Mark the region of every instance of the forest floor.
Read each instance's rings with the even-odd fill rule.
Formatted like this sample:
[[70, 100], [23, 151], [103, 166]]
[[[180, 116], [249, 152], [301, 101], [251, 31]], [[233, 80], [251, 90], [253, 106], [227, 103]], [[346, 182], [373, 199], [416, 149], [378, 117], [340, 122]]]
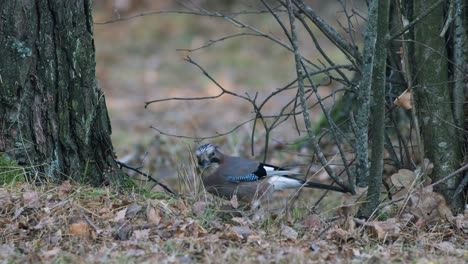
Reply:
[[[222, 37], [240, 32], [229, 20], [171, 13], [140, 17], [115, 23], [94, 25], [98, 81], [105, 92], [113, 131], [113, 143], [119, 159], [150, 174], [180, 195], [174, 197], [132, 171], [127, 171], [137, 185], [120, 192], [110, 187], [96, 188], [68, 181], [58, 185], [50, 183], [40, 186], [23, 182], [7, 184], [0, 187], [0, 263], [273, 263], [468, 263], [468, 208], [464, 214], [451, 215], [444, 201], [426, 185], [405, 188], [400, 179], [410, 183], [415, 177], [412, 171], [386, 171], [386, 181], [402, 190], [392, 198], [403, 200], [382, 207], [368, 222], [355, 217], [363, 189], [356, 196], [313, 190], [278, 193], [273, 202], [275, 210], [253, 211], [240, 207], [235, 201], [224, 201], [204, 193], [193, 162], [193, 148], [197, 142], [190, 138], [166, 136], [150, 128], [155, 127], [166, 133], [192, 137], [201, 137], [223, 134], [256, 115], [247, 103], [229, 95], [206, 101], [168, 101], [144, 106], [146, 101], [175, 97], [216, 96], [220, 91], [197, 68], [183, 60], [188, 55], [200, 64], [224, 87], [241, 95], [259, 95], [259, 100], [295, 79], [294, 60], [290, 53], [263, 38], [240, 37], [220, 42], [194, 52], [175, 49], [195, 49]], [[291, 164], [308, 170], [318, 182], [331, 182], [321, 167], [312, 162], [314, 158], [307, 148], [289, 147], [299, 138], [305, 136], [304, 127], [297, 128], [291, 118], [270, 134], [270, 148], [266, 153], [269, 164]], [[95, 1], [94, 21], [100, 22], [150, 11], [175, 8], [169, 1], [104, 1]], [[257, 133], [252, 137], [254, 125], [250, 122], [226, 136], [213, 139], [227, 153], [249, 157], [252, 142], [257, 159], [264, 151], [264, 131], [257, 127]], [[254, 17], [242, 16], [237, 17], [283, 40], [282, 31], [268, 14]], [[310, 1], [330, 23], [344, 15], [329, 1]], [[274, 98], [264, 108], [264, 114], [274, 114], [297, 93], [292, 91]], [[343, 63], [343, 56], [326, 44], [323, 49], [338, 63]], [[332, 83], [319, 88], [325, 95], [341, 87]], [[315, 49], [306, 48], [303, 55], [312, 58], [318, 57]], [[337, 149], [324, 146], [328, 158], [332, 161]], [[320, 110], [316, 107], [310, 110], [312, 122], [318, 120]], [[300, 43], [313, 46], [303, 36]], [[252, 1], [245, 1], [240, 7], [249, 6]], [[21, 176], [21, 168], [10, 168], [15, 171]], [[360, 23], [354, 30], [363, 31]]]
[[[161, 192], [150, 192], [139, 189], [119, 193], [111, 188], [95, 188], [66, 181], [59, 186], [51, 184], [39, 187], [24, 182], [0, 187], [0, 263], [7, 263], [241, 263], [468, 263], [467, 238], [468, 224], [466, 214], [448, 221], [440, 218], [430, 223], [418, 221], [410, 212], [404, 210], [400, 217], [389, 214], [384, 218], [365, 222], [353, 217], [348, 207], [344, 206], [326, 211], [320, 206], [314, 208], [295, 205], [286, 210], [267, 213], [263, 211], [244, 211], [233, 201], [221, 201], [200, 193], [188, 192], [177, 198]], [[335, 194], [330, 194], [332, 199], [341, 199]]]

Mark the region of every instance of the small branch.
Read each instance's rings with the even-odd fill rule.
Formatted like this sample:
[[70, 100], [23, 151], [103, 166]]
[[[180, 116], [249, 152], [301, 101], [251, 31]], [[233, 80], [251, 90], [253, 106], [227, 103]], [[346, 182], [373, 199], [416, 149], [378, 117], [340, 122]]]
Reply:
[[358, 64], [361, 64], [361, 57], [356, 47], [354, 47], [348, 43], [344, 37], [342, 36], [334, 29], [320, 17], [318, 16], [312, 8], [306, 5], [303, 1], [299, 0], [293, 0], [294, 4], [318, 27], [327, 38], [335, 44], [335, 46], [339, 48], [343, 53], [355, 59]]
[[468, 163], [467, 163], [462, 166], [462, 167], [443, 178], [430, 185], [432, 187], [439, 184], [444, 182], [460, 173], [468, 169]]
[[307, 104], [305, 96], [304, 87], [304, 83], [303, 81], [304, 77], [302, 62], [302, 57], [299, 52], [298, 43], [294, 21], [295, 17], [293, 11], [291, 0], [287, 0], [287, 5], [289, 16], [291, 31], [290, 37], [292, 46], [294, 50], [296, 66], [296, 70], [298, 81], [298, 95], [300, 100], [300, 104], [303, 110], [303, 115], [304, 121], [309, 138], [311, 142], [312, 147], [317, 155], [322, 165], [331, 178], [342, 188], [349, 191], [354, 194], [354, 190], [348, 188], [344, 183], [328, 165], [328, 162], [325, 157], [319, 146], [315, 135], [312, 129], [311, 124], [310, 118], [309, 114], [307, 110]]
[[145, 173], [136, 168], [134, 168], [124, 163], [117, 160], [114, 161], [120, 166], [131, 170], [137, 172], [137, 173], [146, 177], [150, 180], [154, 182], [158, 185], [162, 187], [165, 191], [175, 196], [178, 196], [178, 194], [173, 191], [167, 186], [151, 176], [151, 175]]
[[254, 11], [250, 11], [228, 12], [222, 13], [216, 12], [200, 11], [190, 10], [192, 11], [174, 10], [157, 10], [159, 11], [145, 12], [131, 16], [127, 17], [114, 19], [105, 21], [95, 21], [94, 24], [97, 25], [102, 25], [119, 22], [125, 21], [141, 17], [153, 15], [166, 14], [182, 14], [200, 16], [216, 17], [223, 18], [227, 15], [234, 16], [238, 15], [251, 14], [258, 14], [269, 13], [265, 10]]
[[199, 140], [211, 139], [221, 137], [229, 134], [233, 132], [244, 125], [256, 119], [254, 118], [250, 118], [252, 119], [247, 120], [236, 126], [232, 129], [226, 132], [222, 133], [218, 133], [215, 135], [200, 137], [194, 137], [181, 135], [171, 134], [163, 131], [155, 127], [151, 126], [149, 127], [151, 128], [163, 135], [172, 137], [188, 139]]
[[431, 6], [425, 11], [421, 14], [415, 19], [411, 22], [402, 28], [401, 30], [394, 34], [390, 36], [387, 36], [387, 42], [391, 41], [395, 39], [406, 32], [409, 29], [418, 23], [433, 11], [441, 4], [446, 1], [444, 0], [439, 0], [439, 1], [435, 3]]
[[255, 33], [239, 33], [231, 35], [230, 35], [217, 39], [213, 40], [209, 40], [209, 43], [206, 44], [197, 48], [191, 49], [176, 49], [176, 51], [180, 51], [193, 52], [210, 46], [218, 42], [220, 42], [229, 39], [241, 36], [254, 36], [263, 37], [265, 36]]

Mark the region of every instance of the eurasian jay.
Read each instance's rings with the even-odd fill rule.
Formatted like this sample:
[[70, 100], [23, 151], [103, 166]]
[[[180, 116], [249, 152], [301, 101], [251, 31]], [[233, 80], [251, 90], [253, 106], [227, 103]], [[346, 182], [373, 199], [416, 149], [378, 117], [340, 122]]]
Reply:
[[273, 191], [294, 188], [304, 187], [322, 189], [343, 192], [347, 192], [339, 187], [314, 182], [306, 181], [289, 176], [289, 175], [298, 173], [270, 165], [249, 160], [239, 157], [231, 156], [223, 154], [215, 144], [205, 144], [198, 147], [195, 152], [196, 157], [205, 189], [210, 193], [226, 199], [231, 199], [234, 194], [240, 202], [252, 204], [265, 197], [270, 197]]

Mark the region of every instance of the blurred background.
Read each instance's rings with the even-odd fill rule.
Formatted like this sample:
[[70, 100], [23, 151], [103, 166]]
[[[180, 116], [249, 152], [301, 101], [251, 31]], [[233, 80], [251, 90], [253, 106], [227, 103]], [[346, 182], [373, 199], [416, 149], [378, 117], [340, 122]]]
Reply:
[[[164, 178], [175, 175], [174, 167], [180, 168], [184, 162], [189, 160], [189, 151], [198, 143], [191, 139], [164, 135], [149, 127], [154, 127], [166, 133], [190, 137], [207, 137], [227, 132], [256, 116], [248, 102], [227, 94], [216, 99], [188, 101], [167, 101], [150, 104], [145, 109], [145, 101], [176, 97], [202, 97], [218, 95], [221, 91], [214, 83], [204, 76], [198, 68], [184, 60], [188, 55], [202, 67], [224, 88], [240, 95], [258, 96], [260, 102], [274, 91], [293, 81], [296, 77], [293, 53], [266, 38], [255, 36], [240, 36], [224, 40], [195, 51], [187, 51], [199, 48], [221, 38], [235, 34], [254, 32], [225, 18], [195, 15], [180, 12], [203, 10], [214, 12], [226, 12], [239, 21], [289, 44], [288, 40], [272, 15], [268, 13], [236, 14], [240, 12], [266, 9], [260, 1], [219, 1], [215, 0], [179, 1], [121, 0], [94, 0], [94, 28], [97, 62], [97, 75], [100, 85], [105, 93], [112, 126], [114, 147], [120, 159], [142, 167], [156, 178]], [[287, 145], [306, 135], [299, 115], [299, 135], [292, 117], [274, 129], [270, 138], [275, 153], [267, 157], [267, 162], [282, 164], [310, 164], [312, 159], [308, 150], [287, 149]], [[343, 7], [365, 15], [365, 1], [326, 1], [308, 1], [321, 17], [344, 33], [347, 20]], [[253, 122], [248, 122], [228, 135], [207, 141], [219, 143], [225, 152], [250, 157], [250, 147]], [[306, 29], [298, 27], [300, 45], [303, 56], [320, 66], [323, 61], [308, 34], [301, 34]], [[276, 96], [265, 105], [262, 115], [275, 115], [297, 94], [297, 88]], [[336, 64], [349, 63], [343, 54], [327, 41], [316, 27], [312, 27], [323, 49]], [[328, 81], [325, 75], [317, 75], [314, 80], [321, 85], [318, 92], [324, 97], [333, 91], [344, 88], [341, 84]], [[262, 127], [258, 124], [253, 142], [257, 147], [253, 158], [263, 159], [262, 147], [265, 139]], [[355, 17], [353, 35], [358, 45], [364, 22]], [[311, 117], [315, 122], [322, 112], [318, 106], [311, 109]], [[316, 102], [312, 95], [308, 102], [311, 106]], [[328, 105], [333, 103], [330, 98], [324, 102]], [[276, 7], [276, 1], [266, 1]], [[330, 149], [330, 155], [337, 152]], [[347, 72], [351, 79], [353, 73]], [[164, 11], [156, 14], [147, 13]]]

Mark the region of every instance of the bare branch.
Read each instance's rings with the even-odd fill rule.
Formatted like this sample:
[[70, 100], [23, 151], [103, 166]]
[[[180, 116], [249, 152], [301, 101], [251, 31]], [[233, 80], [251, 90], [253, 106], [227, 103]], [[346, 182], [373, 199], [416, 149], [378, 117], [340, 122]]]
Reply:
[[114, 160], [119, 166], [132, 170], [146, 177], [150, 180], [154, 182], [158, 185], [162, 187], [165, 191], [175, 196], [178, 196], [178, 194], [173, 191], [168, 187], [167, 186], [151, 176], [150, 174], [147, 174], [143, 172], [136, 168], [134, 168], [124, 163], [117, 160]]
[[395, 39], [406, 32], [408, 30], [416, 24], [418, 23], [433, 11], [441, 4], [446, 1], [444, 0], [439, 0], [422, 13], [415, 19], [411, 22], [405, 26], [397, 32], [389, 36], [387, 36], [387, 42], [391, 41]]
[[305, 96], [303, 78], [304, 75], [303, 70], [301, 56], [299, 51], [297, 38], [295, 26], [294, 22], [295, 18], [293, 11], [291, 0], [287, 0], [287, 5], [290, 23], [291, 31], [290, 39], [294, 50], [296, 65], [296, 71], [298, 78], [298, 93], [300, 101], [303, 111], [304, 122], [307, 130], [308, 136], [311, 142], [312, 147], [317, 155], [319, 160], [331, 178], [342, 188], [354, 193], [354, 189], [349, 189], [344, 183], [341, 178], [338, 177], [332, 169], [328, 166], [328, 162], [322, 152], [316, 138], [311, 126], [310, 118], [309, 114], [307, 110], [307, 104]]
[[334, 29], [321, 18], [315, 12], [312, 8], [306, 5], [303, 1], [299, 0], [293, 0], [294, 4], [323, 32], [327, 37], [331, 41], [346, 55], [352, 58], [356, 61], [358, 65], [361, 64], [361, 57], [357, 47], [350, 45], [343, 36], [342, 36]]

